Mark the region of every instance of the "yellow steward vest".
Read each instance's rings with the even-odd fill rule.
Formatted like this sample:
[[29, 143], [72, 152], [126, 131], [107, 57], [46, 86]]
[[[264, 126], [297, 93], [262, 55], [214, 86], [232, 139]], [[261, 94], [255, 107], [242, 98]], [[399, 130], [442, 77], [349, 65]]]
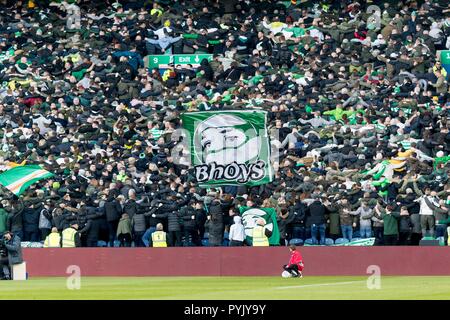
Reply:
[[253, 236], [253, 246], [269, 246], [269, 242], [268, 239], [265, 234], [265, 228], [261, 226], [255, 226], [253, 229], [252, 238]]
[[57, 248], [61, 247], [60, 240], [61, 242], [61, 237], [59, 233], [58, 233], [52, 232], [54, 233], [50, 233], [46, 238], [44, 244], [44, 248]]
[[62, 233], [62, 247], [65, 248], [72, 248], [76, 247], [75, 242], [75, 236], [77, 232], [76, 230], [70, 227], [65, 229], [64, 229]]
[[167, 247], [166, 236], [166, 232], [162, 231], [156, 231], [152, 233], [152, 237], [153, 247]]

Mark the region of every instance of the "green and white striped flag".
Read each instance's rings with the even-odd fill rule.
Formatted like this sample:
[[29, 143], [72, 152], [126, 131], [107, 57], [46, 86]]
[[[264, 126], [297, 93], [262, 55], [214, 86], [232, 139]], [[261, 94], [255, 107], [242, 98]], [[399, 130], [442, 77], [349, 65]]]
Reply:
[[350, 242], [340, 244], [336, 244], [333, 246], [373, 246], [375, 242], [375, 238], [373, 237], [371, 238], [361, 239], [352, 241]]
[[38, 181], [52, 177], [54, 174], [44, 169], [37, 165], [28, 165], [24, 166], [18, 166], [8, 170], [0, 175], [0, 184], [2, 185], [17, 196], [23, 193], [30, 186]]

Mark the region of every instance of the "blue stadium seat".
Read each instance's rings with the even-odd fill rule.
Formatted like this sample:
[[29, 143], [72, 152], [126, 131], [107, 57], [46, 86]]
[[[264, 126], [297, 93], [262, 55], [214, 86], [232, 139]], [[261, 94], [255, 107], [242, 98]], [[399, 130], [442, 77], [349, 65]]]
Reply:
[[333, 245], [334, 243], [333, 239], [329, 238], [326, 238], [325, 241], [325, 245], [330, 246], [328, 245]]
[[349, 240], [344, 238], [339, 238], [335, 240], [335, 244], [337, 245], [338, 244], [344, 244], [349, 242]]
[[209, 246], [209, 240], [207, 239], [203, 239], [202, 241], [202, 245], [206, 247]]
[[115, 240], [114, 243], [114, 247], [119, 247], [120, 245], [120, 241], [119, 240]]
[[312, 245], [313, 243], [313, 239], [311, 238], [309, 238], [305, 240], [304, 243], [305, 244]]
[[100, 247], [106, 247], [109, 245], [104, 241], [100, 240], [97, 242], [97, 246]]
[[291, 239], [289, 243], [291, 245], [302, 246], [304, 242], [303, 240], [298, 238], [293, 238], [295, 239]]

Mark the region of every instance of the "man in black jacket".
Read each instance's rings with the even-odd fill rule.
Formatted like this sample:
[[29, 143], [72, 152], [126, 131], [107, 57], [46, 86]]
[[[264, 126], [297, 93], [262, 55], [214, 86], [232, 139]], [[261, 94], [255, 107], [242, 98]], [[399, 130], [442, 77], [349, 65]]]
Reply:
[[27, 206], [23, 211], [22, 217], [23, 221], [23, 230], [24, 234], [23, 237], [23, 241], [27, 241], [36, 242], [40, 241], [39, 228], [38, 229], [39, 223], [40, 209], [35, 207], [40, 207], [36, 204], [30, 204], [28, 208]]
[[319, 244], [317, 237], [318, 232], [320, 235], [320, 245], [325, 245], [326, 216], [329, 212], [327, 208], [321, 201], [318, 195], [314, 194], [311, 197], [315, 200], [309, 205], [308, 209], [309, 217], [308, 221], [311, 228], [311, 235], [313, 240], [313, 244]]
[[193, 200], [191, 200], [188, 205], [181, 209], [181, 214], [183, 221], [183, 246], [193, 246], [194, 244], [194, 234], [196, 230], [196, 211], [195, 206], [196, 208], [196, 202]]
[[293, 238], [305, 240], [306, 236], [305, 235], [305, 225], [307, 206], [299, 199], [297, 199], [294, 205], [289, 208], [290, 212], [294, 217], [293, 221], [289, 225], [288, 231], [289, 233], [289, 239], [293, 239]]
[[104, 205], [105, 214], [108, 227], [109, 241], [109, 246], [114, 248], [114, 241], [116, 238], [116, 234], [118, 223], [120, 219], [122, 212], [122, 207], [118, 201], [117, 201], [112, 193], [110, 193], [108, 198]]
[[11, 206], [8, 211], [9, 211], [7, 222], [7, 229], [9, 230], [20, 238], [23, 238], [23, 221], [22, 214], [24, 209], [24, 205], [22, 201], [22, 200], [19, 201], [11, 203]]

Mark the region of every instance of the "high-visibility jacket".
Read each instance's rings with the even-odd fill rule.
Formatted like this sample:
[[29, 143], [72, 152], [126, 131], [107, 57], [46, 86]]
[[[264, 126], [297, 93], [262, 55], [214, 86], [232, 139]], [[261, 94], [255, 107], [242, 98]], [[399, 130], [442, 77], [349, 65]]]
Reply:
[[44, 242], [44, 248], [54, 248], [61, 247], [61, 238], [60, 234], [56, 232], [51, 232], [46, 238]]
[[78, 231], [73, 228], [69, 227], [69, 228], [64, 229], [62, 233], [62, 247], [65, 248], [72, 248], [76, 247], [75, 241], [75, 237], [77, 232]]
[[261, 226], [255, 226], [253, 229], [252, 238], [253, 236], [253, 246], [269, 246], [269, 242], [267, 237], [265, 234], [265, 228]]
[[162, 231], [156, 231], [152, 233], [152, 237], [153, 247], [167, 247], [166, 236], [166, 232]]

